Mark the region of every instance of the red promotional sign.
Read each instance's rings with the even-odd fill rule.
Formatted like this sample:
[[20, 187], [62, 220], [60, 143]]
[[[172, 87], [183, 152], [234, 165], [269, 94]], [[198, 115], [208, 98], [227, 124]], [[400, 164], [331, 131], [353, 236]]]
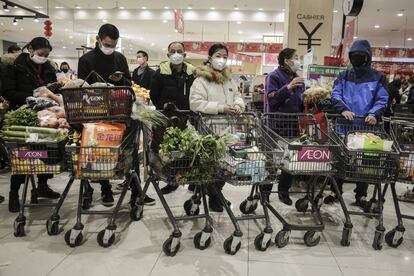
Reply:
[[[276, 54], [280, 52], [283, 48], [283, 44], [277, 43], [266, 44], [262, 43], [246, 43], [232, 42], [222, 43], [227, 46], [230, 52], [235, 53], [245, 52], [252, 53], [272, 53]], [[207, 52], [210, 47], [217, 42], [203, 42], [191, 41], [183, 42], [185, 46], [188, 51], [197, 52]]]
[[181, 11], [182, 10], [176, 10], [174, 11], [175, 19], [175, 30], [179, 33], [183, 34], [184, 32], [184, 20], [183, 15]]
[[327, 161], [331, 161], [332, 156], [330, 151], [326, 148], [310, 148], [306, 147], [301, 149], [298, 154], [298, 161], [308, 161], [306, 162], [322, 161], [326, 162]]

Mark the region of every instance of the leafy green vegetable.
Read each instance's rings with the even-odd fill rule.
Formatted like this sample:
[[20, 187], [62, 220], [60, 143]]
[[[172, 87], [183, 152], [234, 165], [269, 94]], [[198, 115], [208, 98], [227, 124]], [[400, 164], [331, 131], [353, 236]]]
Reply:
[[10, 125], [31, 126], [37, 126], [38, 122], [37, 114], [33, 111], [29, 109], [18, 109], [13, 111], [9, 112], [5, 115], [5, 121], [7, 125], [12, 126]]

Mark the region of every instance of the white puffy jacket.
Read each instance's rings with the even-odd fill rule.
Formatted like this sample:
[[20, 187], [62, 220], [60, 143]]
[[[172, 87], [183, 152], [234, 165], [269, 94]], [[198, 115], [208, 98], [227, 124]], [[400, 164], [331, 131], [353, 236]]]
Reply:
[[211, 68], [212, 67], [208, 65], [198, 68], [194, 71], [196, 78], [190, 90], [190, 108], [192, 111], [199, 112], [206, 114], [216, 114], [223, 113], [225, 106], [228, 106], [238, 108], [243, 112], [245, 108], [244, 102], [240, 94], [234, 81], [232, 80], [230, 71], [226, 69], [221, 72], [216, 71]]

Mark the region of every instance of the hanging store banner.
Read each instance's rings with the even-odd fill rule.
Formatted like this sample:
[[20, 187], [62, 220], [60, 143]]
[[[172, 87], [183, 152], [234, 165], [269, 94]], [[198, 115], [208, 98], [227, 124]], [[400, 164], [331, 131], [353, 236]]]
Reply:
[[333, 12], [333, 0], [314, 0], [310, 1], [298, 0], [287, 0], [288, 6], [287, 4], [288, 24], [286, 35], [287, 35], [288, 47], [296, 49], [301, 57], [310, 49], [314, 48], [314, 62], [318, 64], [323, 64], [324, 56], [329, 56], [330, 54], [332, 39]]
[[183, 34], [184, 32], [184, 20], [183, 15], [181, 11], [182, 10], [176, 10], [174, 11], [175, 19], [175, 30], [179, 33]]
[[[236, 53], [244, 52], [249, 53], [278, 53], [283, 49], [283, 45], [279, 43], [246, 43], [232, 42], [222, 43], [229, 48], [229, 52]], [[189, 41], [185, 41], [184, 44], [187, 52], [207, 52], [210, 47], [216, 43], [220, 43], [222, 42], [205, 42]]]

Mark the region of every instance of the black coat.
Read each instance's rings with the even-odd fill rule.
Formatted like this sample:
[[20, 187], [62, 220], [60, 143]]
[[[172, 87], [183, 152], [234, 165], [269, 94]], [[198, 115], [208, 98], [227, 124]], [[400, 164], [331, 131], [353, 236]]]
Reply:
[[179, 110], [189, 110], [189, 99], [190, 89], [194, 81], [193, 66], [188, 63], [184, 63], [183, 71], [179, 73], [173, 70], [170, 62], [165, 62], [160, 64], [160, 68], [155, 73], [151, 82], [150, 95], [151, 100], [158, 110], [163, 110], [166, 103], [174, 103]]
[[138, 71], [139, 67], [134, 70], [132, 75], [132, 79], [134, 82], [135, 83], [141, 87], [149, 90], [151, 85], [151, 81], [155, 72], [155, 71], [148, 66], [146, 66], [144, 71], [139, 77], [138, 75]]
[[[115, 51], [112, 55], [106, 55], [101, 51], [99, 47], [96, 48], [83, 55], [79, 60], [78, 67], [78, 78], [85, 80], [92, 70], [93, 71], [97, 72], [106, 82], [111, 83], [117, 86], [121, 86], [130, 85], [131, 76], [129, 70], [128, 64], [125, 56], [120, 53]], [[117, 71], [123, 72], [124, 77], [120, 81], [115, 83], [109, 79], [109, 76]], [[93, 75], [86, 81], [90, 84], [98, 82], [103, 82]]]
[[[30, 60], [29, 54], [25, 53], [21, 53], [16, 59], [12, 65], [7, 65], [3, 77], [3, 90], [4, 96], [10, 103], [11, 109], [15, 109], [25, 104], [26, 98], [33, 95], [33, 90], [39, 87], [52, 83], [57, 82], [55, 68], [48, 62], [41, 65], [37, 65]], [[40, 82], [36, 75], [35, 67], [39, 68], [41, 73], [40, 76], [44, 83]]]

